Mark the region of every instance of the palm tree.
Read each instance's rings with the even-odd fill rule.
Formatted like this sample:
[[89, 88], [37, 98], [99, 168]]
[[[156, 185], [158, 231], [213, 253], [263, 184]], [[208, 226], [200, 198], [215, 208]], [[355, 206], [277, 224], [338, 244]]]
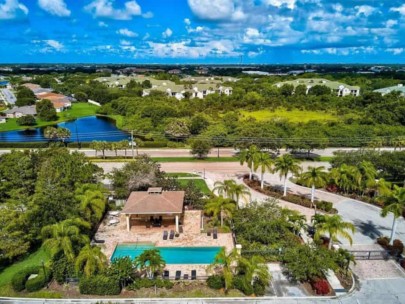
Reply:
[[363, 191], [366, 189], [372, 188], [376, 183], [377, 170], [376, 169], [372, 163], [368, 161], [363, 161], [358, 165], [358, 169], [361, 175], [361, 187]]
[[244, 274], [243, 278], [246, 284], [253, 286], [254, 280], [258, 280], [262, 282], [268, 282], [270, 279], [270, 274], [264, 258], [257, 255], [253, 255], [250, 259], [244, 258], [240, 258], [238, 266], [238, 270]]
[[94, 246], [88, 244], [82, 248], [78, 255], [76, 259], [75, 266], [77, 273], [83, 272], [86, 277], [89, 277], [97, 273], [101, 272], [105, 269], [107, 264], [107, 260], [106, 256], [102, 252], [100, 247]]
[[334, 181], [337, 186], [342, 189], [346, 194], [350, 190], [354, 190], [358, 189], [361, 185], [362, 176], [360, 172], [357, 167], [343, 164], [337, 168], [333, 168], [330, 172], [330, 176]]
[[97, 152], [102, 150], [100, 148], [100, 143], [97, 141], [92, 141], [90, 144], [90, 148], [94, 150], [95, 150], [95, 156], [97, 156]]
[[222, 247], [221, 249], [215, 257], [214, 261], [210, 266], [210, 268], [220, 267], [225, 281], [225, 292], [227, 292], [232, 285], [233, 280], [240, 256], [237, 251], [238, 250], [234, 249], [228, 254], [226, 252], [225, 247]]
[[99, 185], [89, 184], [84, 184], [75, 191], [75, 197], [80, 203], [80, 208], [84, 215], [87, 220], [91, 220], [93, 218], [97, 222], [101, 219], [104, 213], [106, 205], [106, 200], [103, 189]]
[[309, 166], [307, 171], [302, 174], [301, 174], [300, 178], [304, 184], [308, 187], [311, 187], [311, 208], [314, 201], [315, 193], [315, 187], [322, 187], [326, 185], [328, 176], [327, 172], [324, 171], [325, 167], [324, 166], [314, 167]]
[[136, 269], [140, 269], [142, 271], [146, 271], [147, 275], [149, 278], [153, 278], [155, 274], [161, 272], [164, 268], [167, 265], [160, 254], [159, 250], [155, 249], [148, 249], [150, 250], [146, 250], [141, 254], [137, 257], [136, 257], [134, 262]]
[[231, 191], [232, 200], [233, 198], [236, 202], [238, 206], [240, 197], [244, 198], [245, 202], [247, 201], [246, 197], [251, 197], [251, 193], [250, 192], [246, 186], [242, 184], [236, 184], [236, 183], [232, 186]]
[[249, 175], [249, 181], [250, 179], [251, 181], [254, 168], [255, 160], [258, 153], [260, 152], [256, 145], [252, 145], [247, 149], [245, 149], [241, 151], [238, 158], [240, 162], [241, 166], [242, 165], [245, 163], [247, 164], [250, 170]]
[[65, 140], [71, 137], [71, 133], [69, 129], [65, 128], [57, 128], [56, 133], [57, 138], [60, 139], [64, 144], [65, 142]]
[[355, 226], [351, 223], [343, 221], [340, 215], [332, 215], [330, 216], [325, 216], [323, 222], [318, 223], [316, 226], [316, 232], [314, 238], [318, 240], [322, 233], [328, 233], [330, 239], [328, 247], [331, 250], [333, 242], [338, 242], [338, 235], [348, 240], [351, 245], [353, 241], [351, 235], [348, 230], [353, 234], [355, 230]]
[[260, 168], [261, 178], [261, 189], [263, 189], [264, 185], [264, 174], [267, 170], [269, 172], [273, 172], [273, 165], [274, 163], [272, 158], [268, 153], [264, 152], [258, 152], [256, 155], [254, 163], [254, 168], [255, 172], [258, 168]]
[[390, 243], [392, 244], [396, 233], [397, 219], [403, 214], [405, 206], [405, 188], [394, 185], [394, 189], [387, 195], [383, 195], [378, 198], [384, 202], [384, 206], [381, 211], [381, 216], [386, 217], [389, 213], [393, 213], [393, 221], [390, 239]]
[[220, 215], [221, 227], [223, 226], [223, 222], [224, 216], [231, 217], [232, 215], [233, 210], [234, 212], [236, 206], [234, 201], [230, 199], [224, 198], [220, 196], [209, 200], [206, 204], [205, 206], [205, 210], [208, 214], [212, 214], [214, 217], [218, 218]]
[[83, 230], [90, 229], [91, 225], [87, 222], [79, 218], [73, 219], [68, 219], [58, 223], [51, 225], [46, 226], [42, 228], [42, 234], [43, 244], [44, 248], [48, 250], [53, 257], [62, 251], [68, 260], [73, 261], [75, 257], [76, 250], [75, 249], [76, 246], [84, 245], [89, 243], [89, 238], [87, 235], [83, 234]]
[[237, 183], [233, 180], [226, 180], [222, 182], [220, 181], [215, 182], [214, 185], [213, 191], [218, 193], [218, 195], [222, 195], [226, 197], [227, 198], [231, 198], [232, 196], [232, 190], [236, 184]]
[[292, 155], [286, 154], [275, 160], [275, 172], [279, 172], [280, 180], [284, 177], [284, 192], [283, 196], [287, 196], [287, 177], [289, 173], [298, 174], [302, 168], [298, 165], [299, 161], [295, 159], [291, 156]]

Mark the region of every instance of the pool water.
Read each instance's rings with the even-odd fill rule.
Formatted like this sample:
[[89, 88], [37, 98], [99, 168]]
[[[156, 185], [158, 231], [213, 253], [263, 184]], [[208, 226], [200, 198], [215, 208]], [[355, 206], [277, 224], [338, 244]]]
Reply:
[[156, 247], [152, 245], [123, 244], [122, 244], [117, 245], [113, 254], [111, 260], [118, 258], [127, 256], [134, 260], [138, 256], [144, 251], [150, 249], [158, 249], [162, 257], [167, 264], [210, 264], [213, 262], [216, 255], [220, 251], [221, 247]]

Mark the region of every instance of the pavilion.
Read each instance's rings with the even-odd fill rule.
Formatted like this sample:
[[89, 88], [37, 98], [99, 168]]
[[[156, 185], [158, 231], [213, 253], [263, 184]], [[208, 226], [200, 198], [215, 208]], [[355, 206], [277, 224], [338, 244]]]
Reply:
[[154, 224], [159, 225], [164, 221], [174, 221], [176, 228], [176, 232], [179, 232], [179, 221], [183, 213], [183, 208], [185, 192], [183, 191], [164, 191], [160, 188], [156, 187], [157, 188], [150, 188], [146, 191], [135, 191], [131, 193], [121, 213], [126, 215], [127, 231], [130, 231], [133, 223], [139, 224], [154, 225]]

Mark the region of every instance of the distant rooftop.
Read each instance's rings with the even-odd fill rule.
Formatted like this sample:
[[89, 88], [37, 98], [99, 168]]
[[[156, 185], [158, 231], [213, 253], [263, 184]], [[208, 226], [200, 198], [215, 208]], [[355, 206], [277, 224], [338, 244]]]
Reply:
[[403, 84], [397, 84], [399, 85], [384, 88], [378, 89], [373, 91], [376, 92], [381, 93], [383, 95], [388, 94], [392, 92], [399, 92], [403, 95], [405, 95], [405, 86], [404, 88]]
[[298, 79], [289, 81], [281, 82], [276, 84], [277, 86], [281, 86], [285, 84], [291, 84], [295, 87], [299, 85], [313, 86], [318, 85], [323, 85], [328, 87], [334, 90], [338, 90], [340, 86], [343, 86], [351, 90], [360, 90], [360, 86], [353, 86], [342, 83], [335, 81], [331, 81], [326, 79], [318, 78], [307, 78], [309, 79], [304, 78], [300, 78]]

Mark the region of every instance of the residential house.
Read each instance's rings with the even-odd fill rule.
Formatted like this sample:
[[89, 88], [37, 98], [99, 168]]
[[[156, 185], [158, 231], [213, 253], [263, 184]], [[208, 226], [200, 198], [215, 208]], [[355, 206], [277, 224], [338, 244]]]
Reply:
[[1, 113], [0, 116], [0, 124], [5, 123], [6, 123], [6, 116], [3, 116]]
[[403, 96], [405, 96], [405, 86], [404, 88], [403, 84], [397, 84], [399, 85], [384, 88], [378, 89], [373, 91], [376, 92], [381, 93], [383, 95], [390, 94], [388, 93], [394, 92], [398, 92]]
[[72, 106], [72, 99], [64, 95], [55, 93], [43, 92], [44, 93], [40, 93], [36, 94], [36, 97], [41, 100], [46, 99], [51, 101], [57, 113], [64, 111]]
[[19, 118], [27, 115], [31, 115], [35, 116], [37, 114], [36, 109], [37, 108], [33, 105], [30, 106], [16, 107], [15, 107], [9, 110], [4, 111], [4, 114], [5, 112], [7, 118]]

